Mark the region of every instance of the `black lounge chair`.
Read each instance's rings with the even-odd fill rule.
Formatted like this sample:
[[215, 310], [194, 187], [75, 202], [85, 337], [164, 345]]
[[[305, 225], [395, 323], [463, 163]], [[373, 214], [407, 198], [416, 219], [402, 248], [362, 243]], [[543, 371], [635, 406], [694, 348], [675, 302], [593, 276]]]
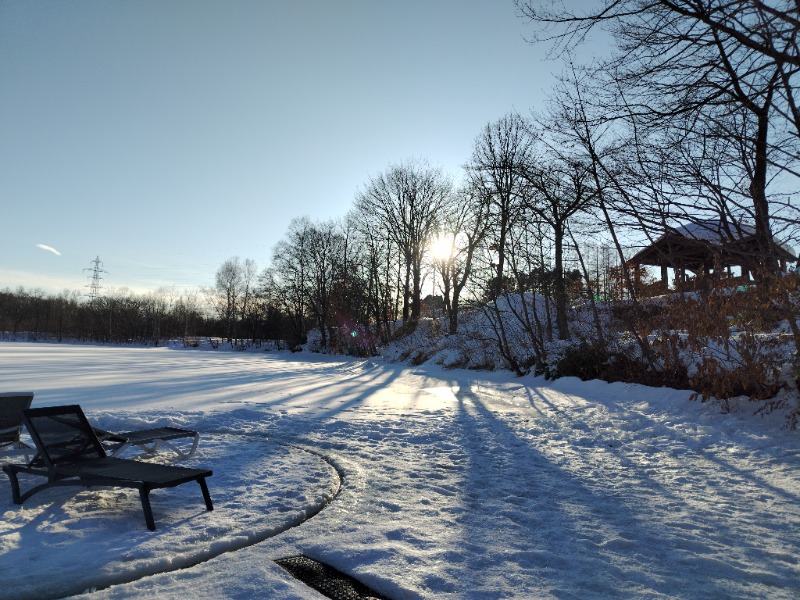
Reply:
[[[124, 487], [138, 489], [148, 530], [155, 531], [155, 524], [149, 498], [150, 490], [168, 488], [195, 480], [200, 485], [207, 509], [214, 510], [205, 479], [213, 474], [210, 470], [158, 464], [108, 456], [79, 405], [28, 409], [23, 411], [23, 421], [35, 444], [38, 452], [33, 461], [26, 465], [16, 464], [3, 465], [3, 470], [11, 480], [13, 503], [20, 504], [40, 491], [56, 486], [109, 487]], [[44, 476], [48, 481], [20, 494], [18, 473]]]
[[9, 392], [0, 394], [0, 456], [4, 457], [8, 456], [25, 455], [27, 460], [31, 460], [32, 449], [19, 439], [23, 423], [23, 410], [30, 407], [34, 394], [30, 392]]

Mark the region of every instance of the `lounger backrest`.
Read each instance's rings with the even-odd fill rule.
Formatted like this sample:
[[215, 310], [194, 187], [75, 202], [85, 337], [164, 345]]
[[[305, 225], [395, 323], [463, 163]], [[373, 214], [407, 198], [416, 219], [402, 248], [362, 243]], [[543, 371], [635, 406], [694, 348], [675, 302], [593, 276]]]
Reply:
[[88, 422], [81, 408], [75, 404], [69, 406], [36, 408], [23, 411], [25, 425], [34, 441], [40, 456], [48, 466], [52, 466], [73, 464], [83, 460], [107, 456]]
[[15, 442], [19, 441], [20, 432], [23, 421], [23, 410], [30, 407], [34, 394], [31, 392], [11, 392], [9, 393], [0, 393], [0, 447]]

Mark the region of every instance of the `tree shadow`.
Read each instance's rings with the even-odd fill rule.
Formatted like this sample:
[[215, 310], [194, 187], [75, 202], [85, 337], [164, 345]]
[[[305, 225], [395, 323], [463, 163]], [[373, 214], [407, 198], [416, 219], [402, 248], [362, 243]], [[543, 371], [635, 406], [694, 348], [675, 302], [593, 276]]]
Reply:
[[[458, 524], [470, 576], [466, 589], [479, 591], [487, 579], [526, 577], [532, 592], [564, 598], [664, 596], [669, 597], [730, 597], [732, 585], [748, 578], [749, 567], [722, 553], [719, 544], [736, 538], [736, 532], [721, 519], [689, 521], [676, 528], [670, 525], [670, 506], [687, 515], [692, 513], [690, 502], [653, 481], [631, 482], [625, 468], [617, 463], [610, 468], [591, 460], [591, 454], [614, 450], [585, 447], [563, 451], [572, 441], [569, 430], [560, 433], [562, 439], [552, 448], [543, 447], [545, 440], [537, 438], [534, 414], [529, 424], [519, 421], [520, 414], [503, 418], [470, 388], [461, 388], [455, 394], [458, 400], [457, 420], [465, 453], [463, 500], [468, 510]], [[771, 585], [792, 586], [792, 568], [772, 578]], [[572, 463], [575, 453], [590, 456], [579, 464]], [[706, 540], [712, 526], [717, 543]], [[501, 557], [490, 555], [501, 548]], [[669, 507], [658, 506], [665, 500]]]

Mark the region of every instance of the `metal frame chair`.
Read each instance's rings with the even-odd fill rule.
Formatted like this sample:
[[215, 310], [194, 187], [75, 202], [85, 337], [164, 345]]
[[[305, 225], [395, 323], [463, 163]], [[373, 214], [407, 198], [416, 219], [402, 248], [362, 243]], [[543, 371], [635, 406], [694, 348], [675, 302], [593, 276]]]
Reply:
[[[118, 433], [111, 432], [93, 427], [95, 433], [101, 443], [111, 456], [119, 456], [127, 449], [133, 447], [138, 448], [148, 455], [156, 454], [164, 446], [175, 453], [179, 460], [187, 460], [195, 454], [199, 441], [199, 435], [197, 431], [166, 426]], [[179, 445], [173, 443], [173, 441], [182, 438], [192, 438], [191, 446], [188, 451]]]
[[[148, 530], [155, 531], [155, 523], [149, 497], [150, 492], [155, 489], [174, 487], [195, 480], [200, 486], [208, 511], [214, 509], [205, 479], [213, 475], [211, 470], [165, 465], [108, 456], [79, 405], [27, 409], [23, 411], [23, 421], [36, 446], [37, 456], [28, 464], [9, 464], [2, 466], [11, 481], [13, 503], [20, 504], [38, 492], [52, 487], [69, 486], [92, 487], [98, 486], [132, 488], [138, 490]], [[18, 476], [21, 473], [45, 477], [47, 481], [21, 494]]]

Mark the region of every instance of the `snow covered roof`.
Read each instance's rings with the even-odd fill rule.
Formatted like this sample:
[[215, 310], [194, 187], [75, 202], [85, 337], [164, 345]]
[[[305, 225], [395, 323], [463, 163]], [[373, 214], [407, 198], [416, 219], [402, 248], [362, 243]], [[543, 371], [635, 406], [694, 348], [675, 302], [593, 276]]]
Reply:
[[[707, 241], [712, 243], [721, 244], [728, 236], [721, 221], [717, 220], [707, 220], [683, 225], [674, 229], [674, 234], [680, 235], [689, 238]], [[755, 228], [746, 224], [739, 224], [736, 229], [731, 230], [731, 233], [734, 237], [741, 238], [755, 234]]]
[[[673, 233], [689, 238], [706, 241], [715, 244], [722, 244], [730, 240], [731, 236], [735, 240], [744, 240], [753, 236], [757, 233], [754, 226], [746, 223], [738, 223], [730, 227], [726, 230], [722, 221], [718, 220], [706, 220], [686, 224], [675, 229]], [[773, 240], [779, 247], [795, 257], [798, 255], [793, 247], [788, 244], [777, 239]]]
[[[630, 261], [636, 264], [660, 265], [665, 262], [672, 266], [680, 266], [691, 269], [701, 268], [705, 264], [713, 264], [710, 256], [711, 246], [722, 249], [723, 254], [730, 254], [726, 263], [740, 264], [744, 254], [752, 254], [754, 238], [756, 231], [754, 226], [746, 223], [726, 224], [719, 220], [703, 220], [682, 225], [663, 235], [651, 245], [638, 252]], [[782, 260], [793, 261], [797, 260], [797, 252], [788, 244], [775, 238], [774, 242], [777, 253]]]

